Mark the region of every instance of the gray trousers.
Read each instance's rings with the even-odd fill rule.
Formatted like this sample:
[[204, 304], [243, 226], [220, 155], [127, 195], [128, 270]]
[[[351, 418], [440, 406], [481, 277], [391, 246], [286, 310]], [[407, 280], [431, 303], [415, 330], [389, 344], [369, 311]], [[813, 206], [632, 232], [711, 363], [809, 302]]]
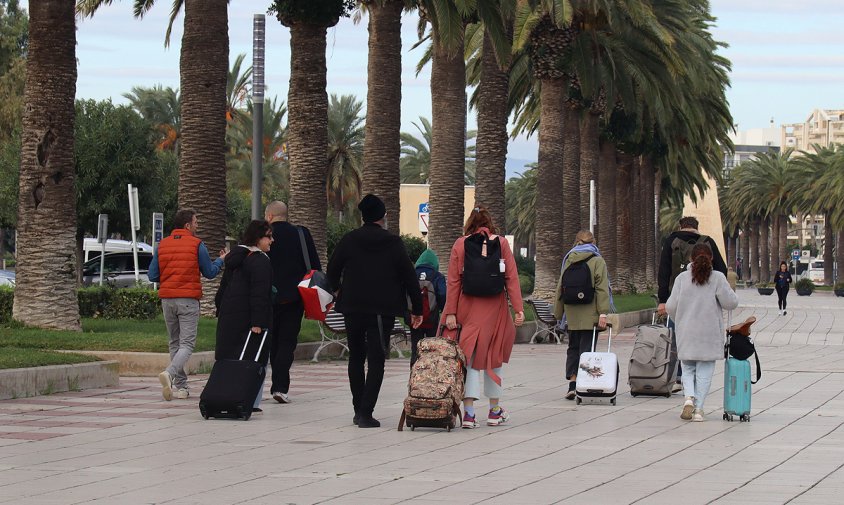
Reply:
[[178, 389], [187, 389], [187, 376], [184, 367], [192, 354], [196, 343], [198, 322], [200, 311], [200, 305], [198, 300], [190, 298], [161, 298], [164, 319], [169, 335], [169, 352], [171, 361], [166, 370], [173, 379], [173, 385]]

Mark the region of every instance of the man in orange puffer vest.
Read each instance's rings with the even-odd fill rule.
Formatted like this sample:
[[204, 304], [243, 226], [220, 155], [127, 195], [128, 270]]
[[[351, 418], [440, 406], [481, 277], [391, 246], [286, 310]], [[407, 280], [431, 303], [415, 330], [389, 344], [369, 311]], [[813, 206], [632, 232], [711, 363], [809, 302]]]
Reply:
[[226, 251], [221, 249], [219, 258], [212, 262], [205, 244], [196, 236], [197, 222], [196, 213], [190, 209], [182, 209], [177, 212], [174, 219], [174, 228], [169, 236], [163, 239], [157, 247], [148, 271], [149, 281], [160, 283], [159, 295], [169, 336], [169, 350], [171, 361], [167, 369], [159, 374], [164, 399], [170, 401], [176, 388], [176, 398], [188, 399], [187, 377], [184, 367], [191, 355], [195, 346], [202, 293], [200, 274], [209, 279], [216, 277], [222, 269]]

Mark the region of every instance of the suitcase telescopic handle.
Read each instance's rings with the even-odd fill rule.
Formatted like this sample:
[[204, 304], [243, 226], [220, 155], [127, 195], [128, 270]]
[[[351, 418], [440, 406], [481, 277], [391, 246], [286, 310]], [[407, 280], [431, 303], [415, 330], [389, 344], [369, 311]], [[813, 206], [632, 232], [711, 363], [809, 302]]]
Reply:
[[[265, 329], [263, 333], [262, 339], [260, 344], [254, 361], [258, 362], [264, 344], [267, 336], [268, 330]], [[252, 334], [251, 329], [247, 334], [247, 338], [239, 358], [242, 361], [249, 343], [249, 340]]]
[[[597, 336], [598, 325], [596, 323], [593, 327], [593, 336], [591, 350], [592, 352], [596, 352]], [[612, 324], [607, 322], [606, 326], [608, 330], [608, 345], [607, 352], [609, 353], [611, 348], [612, 332]]]

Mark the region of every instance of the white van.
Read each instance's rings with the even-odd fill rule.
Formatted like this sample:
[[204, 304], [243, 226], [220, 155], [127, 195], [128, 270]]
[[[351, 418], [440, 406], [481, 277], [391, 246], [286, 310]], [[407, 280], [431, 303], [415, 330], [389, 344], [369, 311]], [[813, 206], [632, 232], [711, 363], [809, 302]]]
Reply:
[[[83, 248], [84, 256], [83, 263], [88, 261], [89, 259], [97, 257], [101, 254], [103, 247], [95, 237], [84, 238]], [[105, 246], [106, 253], [115, 252], [132, 252], [132, 241], [113, 239], [108, 239]], [[153, 252], [153, 248], [148, 244], [139, 241], [137, 244], [138, 251]]]
[[822, 285], [825, 281], [824, 274], [824, 261], [821, 259], [816, 259], [812, 258], [809, 262], [808, 268], [806, 272], [806, 277], [810, 279], [814, 284], [818, 285]]

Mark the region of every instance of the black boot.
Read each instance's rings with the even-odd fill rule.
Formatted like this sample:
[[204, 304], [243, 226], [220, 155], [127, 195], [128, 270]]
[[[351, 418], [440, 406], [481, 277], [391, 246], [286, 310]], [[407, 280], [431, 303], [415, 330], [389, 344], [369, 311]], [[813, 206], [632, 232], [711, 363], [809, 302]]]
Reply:
[[372, 417], [371, 413], [370, 415], [361, 414], [359, 418], [358, 425], [359, 428], [375, 428], [380, 427], [380, 422]]
[[574, 381], [570, 381], [568, 386], [568, 390], [566, 395], [564, 396], [568, 400], [574, 400], [576, 396], [576, 382]]

